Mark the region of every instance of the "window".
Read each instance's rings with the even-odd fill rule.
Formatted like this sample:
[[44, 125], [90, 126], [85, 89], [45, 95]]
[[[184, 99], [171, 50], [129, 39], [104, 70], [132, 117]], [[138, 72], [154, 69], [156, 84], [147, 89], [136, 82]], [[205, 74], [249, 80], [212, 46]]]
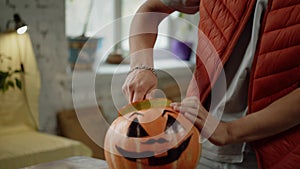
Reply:
[[[104, 43], [109, 46], [113, 46], [113, 42], [114, 36], [118, 36], [121, 31], [121, 37], [128, 37], [129, 33], [130, 24], [134, 14], [138, 9], [146, 0], [83, 0], [66, 0], [66, 35], [69, 37], [74, 37], [82, 35], [89, 37], [93, 36], [96, 34], [100, 36], [104, 37]], [[168, 48], [170, 43], [169, 43], [171, 38], [164, 36], [164, 34], [172, 35], [176, 35], [176, 30], [179, 30], [178, 27], [183, 25], [174, 24], [172, 20], [179, 15], [176, 12], [162, 22], [159, 27], [159, 33], [162, 35], [159, 35], [155, 47], [158, 48]], [[125, 18], [121, 24], [121, 29], [114, 29], [112, 32], [112, 28], [109, 32], [100, 33], [102, 32], [98, 30], [100, 30], [108, 25], [111, 25], [115, 18], [121, 18], [119, 17]], [[121, 43], [121, 47], [123, 51], [128, 51], [129, 47], [128, 38], [124, 38]], [[196, 23], [198, 19], [194, 17], [196, 15], [193, 15], [187, 19]], [[195, 33], [191, 38], [194, 38]], [[118, 15], [115, 17], [113, 16]]]
[[[118, 3], [114, 6], [114, 1], [98, 0], [91, 0], [87, 1], [77, 0], [66, 0], [66, 35], [69, 37], [74, 37], [84, 35], [90, 37], [94, 35], [100, 31], [98, 30], [104, 27], [104, 26], [113, 22], [114, 18], [114, 14], [115, 10], [121, 9], [121, 12], [118, 14], [126, 18], [126, 22], [122, 22], [122, 37], [128, 36], [130, 24], [132, 17], [137, 10], [146, 0], [114, 0]], [[156, 46], [163, 48], [167, 47], [168, 43], [166, 38], [159, 37]], [[160, 25], [160, 31], [164, 32], [168, 32], [168, 19]], [[128, 51], [129, 47], [128, 40], [124, 39], [122, 43], [122, 48]], [[112, 39], [114, 35], [102, 35], [104, 36], [108, 36], [107, 39]], [[117, 16], [118, 19], [121, 16]], [[84, 33], [84, 28], [86, 30]]]
[[[89, 37], [95, 34], [103, 25], [107, 24], [113, 20], [113, 11], [112, 13], [113, 5], [113, 1], [97, 0], [66, 0], [66, 35], [70, 37], [74, 37], [84, 35], [88, 37]], [[86, 29], [85, 33], [84, 29]]]
[[[146, 1], [147, 0], [122, 0], [122, 16], [129, 16], [130, 20], [131, 19], [133, 18], [131, 16], [136, 12], [140, 5]], [[163, 48], [167, 48], [168, 44], [168, 40], [167, 39], [162, 37], [163, 36], [158, 36], [158, 41], [157, 39], [156, 47]], [[168, 20], [166, 20], [162, 23], [160, 24], [159, 29], [160, 32], [168, 32], [169, 26], [168, 28]], [[125, 35], [128, 34], [130, 26], [130, 22], [125, 22], [123, 26], [124, 27], [122, 31], [123, 36], [127, 36]], [[122, 44], [123, 49], [127, 50], [129, 49], [129, 45], [128, 40], [125, 40]]]

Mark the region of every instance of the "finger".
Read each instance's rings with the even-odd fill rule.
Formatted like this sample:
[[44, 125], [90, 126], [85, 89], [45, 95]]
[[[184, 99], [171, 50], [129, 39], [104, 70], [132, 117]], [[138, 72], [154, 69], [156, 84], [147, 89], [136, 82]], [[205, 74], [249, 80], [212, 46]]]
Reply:
[[190, 107], [195, 109], [199, 109], [199, 105], [194, 103], [195, 102], [184, 102], [186, 103], [181, 103], [181, 106], [186, 107]]
[[145, 92], [147, 93], [145, 97], [145, 99], [151, 99], [155, 98], [155, 92], [153, 92], [153, 90], [150, 92]]
[[133, 80], [131, 76], [128, 76], [125, 81], [122, 87], [122, 90], [124, 94], [126, 97], [127, 100], [128, 98], [128, 102], [131, 103], [133, 99], [133, 95], [135, 86], [132, 82]]
[[191, 101], [200, 102], [199, 98], [198, 98], [195, 96], [190, 96], [192, 97], [187, 97], [182, 101]]
[[180, 112], [180, 109], [181, 105], [179, 104], [173, 104], [171, 107], [176, 111]]
[[176, 110], [182, 113], [189, 113], [195, 115], [193, 116], [198, 116], [198, 109], [195, 109], [191, 107], [179, 106], [181, 107], [176, 107]]
[[145, 97], [145, 99], [153, 99], [153, 97], [154, 99], [153, 94], [149, 93], [147, 93]]
[[200, 102], [199, 103], [196, 99], [190, 98], [186, 98], [188, 99], [184, 99], [182, 102], [182, 105], [190, 107], [199, 108]]
[[130, 97], [129, 93], [127, 89], [128, 89], [126, 84], [123, 84], [122, 88], [122, 92], [125, 97], [126, 98], [129, 103], [130, 101]]
[[184, 106], [188, 107], [199, 108], [199, 105], [197, 101], [196, 101], [192, 98], [185, 98], [181, 103], [179, 102], [174, 102], [170, 104], [171, 107], [180, 106]]
[[135, 102], [144, 100], [145, 96], [146, 96], [146, 92], [145, 92], [139, 91], [141, 92], [134, 92], [133, 95], [132, 102]]
[[130, 93], [128, 96], [129, 98], [129, 103], [132, 103], [133, 101], [134, 91], [133, 91], [131, 92]]
[[132, 101], [133, 91], [131, 90], [130, 89], [129, 85], [125, 83], [122, 88], [122, 91], [126, 98], [129, 103], [133, 102]]
[[184, 113], [184, 117], [190, 121], [190, 122], [194, 124], [194, 125], [199, 131], [200, 133], [204, 125], [204, 121], [198, 118], [192, 114], [188, 113]]
[[170, 106], [173, 110], [178, 111], [179, 111], [180, 104], [176, 103], [171, 103]]
[[154, 86], [150, 88], [146, 93], [145, 99], [151, 99], [155, 98], [156, 93], [157, 89], [156, 91], [155, 86]]
[[173, 107], [177, 106], [181, 106], [181, 103], [179, 102], [174, 102], [170, 103], [170, 106]]
[[180, 112], [180, 109], [181, 105], [177, 103], [171, 103], [170, 106], [175, 110]]

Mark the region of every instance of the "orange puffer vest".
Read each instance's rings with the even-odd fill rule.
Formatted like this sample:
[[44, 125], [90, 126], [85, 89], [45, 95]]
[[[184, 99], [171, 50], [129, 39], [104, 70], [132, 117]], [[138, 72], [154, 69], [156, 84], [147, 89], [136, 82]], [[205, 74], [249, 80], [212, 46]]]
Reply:
[[[284, 96], [299, 87], [300, 79], [300, 0], [269, 0], [268, 7], [264, 14], [264, 18], [262, 22], [258, 44], [252, 67], [251, 77], [250, 81], [248, 102], [249, 108], [249, 113], [254, 113], [264, 108], [276, 100]], [[225, 0], [201, 0], [200, 7], [200, 17], [196, 68], [194, 74], [194, 80], [192, 80], [187, 94], [188, 96], [195, 95], [199, 97], [202, 103], [206, 102], [212, 87], [218, 78], [220, 73], [233, 50], [253, 11], [256, 1], [254, 0], [241, 0], [235, 1]], [[291, 169], [300, 168], [300, 125], [274, 136], [263, 140], [259, 140], [252, 144], [255, 149], [260, 169], [266, 169], [270, 168]]]

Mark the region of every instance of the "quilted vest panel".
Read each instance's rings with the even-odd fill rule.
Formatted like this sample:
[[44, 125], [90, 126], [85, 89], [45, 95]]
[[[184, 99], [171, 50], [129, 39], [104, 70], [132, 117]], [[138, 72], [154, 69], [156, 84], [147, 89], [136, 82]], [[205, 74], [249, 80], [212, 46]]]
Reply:
[[[249, 93], [249, 113], [255, 112], [264, 108], [276, 100], [284, 96], [299, 87], [300, 81], [300, 14], [300, 0], [292, 0], [288, 1], [276, 0], [269, 0], [269, 7], [264, 20], [264, 24], [262, 28], [261, 37], [257, 50], [253, 65]], [[286, 169], [291, 169], [300, 168], [300, 124], [292, 129], [268, 138], [254, 142], [253, 144], [258, 158], [259, 166], [267, 169], [271, 168]]]
[[[251, 82], [249, 92], [249, 112], [252, 113], [264, 108], [274, 101], [284, 96], [299, 87], [300, 77], [300, 14], [299, 0], [269, 0], [269, 6], [263, 21], [259, 43], [253, 65], [251, 76]], [[196, 67], [193, 78], [188, 89], [187, 96], [198, 96], [203, 104], [205, 103], [224, 65], [228, 59], [253, 10], [256, 0], [241, 0], [237, 1], [225, 0], [202, 0], [200, 4], [200, 17]], [[260, 168], [300, 168], [300, 136], [300, 127], [298, 126], [290, 130], [279, 134], [273, 137], [258, 141], [253, 144], [256, 152]]]
[[196, 65], [197, 69], [195, 70], [193, 79], [190, 84], [187, 94], [189, 96], [193, 95], [201, 98], [202, 103], [210, 93], [211, 87], [215, 82], [224, 65], [231, 53], [251, 14], [256, 0], [240, 0], [236, 1], [228, 0], [201, 0], [199, 9], [200, 11], [200, 19], [198, 35], [198, 43]]

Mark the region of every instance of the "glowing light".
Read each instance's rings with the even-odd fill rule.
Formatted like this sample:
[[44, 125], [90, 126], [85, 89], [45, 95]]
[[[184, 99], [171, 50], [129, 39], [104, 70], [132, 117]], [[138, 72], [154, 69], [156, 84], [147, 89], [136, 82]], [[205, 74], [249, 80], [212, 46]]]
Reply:
[[24, 34], [27, 30], [27, 26], [23, 26], [19, 28], [18, 27], [17, 32], [19, 34]]

